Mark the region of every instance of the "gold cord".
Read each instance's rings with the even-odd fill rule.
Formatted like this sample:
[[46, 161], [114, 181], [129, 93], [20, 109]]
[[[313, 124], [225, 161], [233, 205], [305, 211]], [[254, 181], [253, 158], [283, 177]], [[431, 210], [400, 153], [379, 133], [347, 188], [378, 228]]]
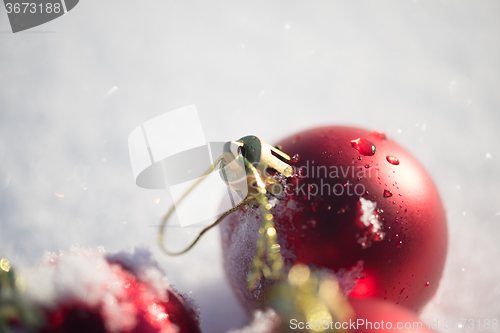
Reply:
[[[258, 193], [253, 197], [259, 204], [261, 208], [262, 220], [262, 225], [259, 229], [259, 237], [257, 243], [256, 253], [250, 270], [247, 277], [249, 290], [255, 290], [262, 273], [265, 278], [279, 279], [281, 274], [281, 270], [284, 264], [280, 252], [280, 247], [277, 241], [276, 229], [274, 227], [273, 216], [270, 212], [271, 205], [268, 203], [268, 199], [266, 195], [266, 182], [256, 168], [249, 162], [245, 158], [245, 164], [253, 173], [258, 186]], [[267, 258], [271, 263], [271, 268], [264, 259], [264, 253], [266, 250], [266, 236], [267, 238]]]
[[[175, 210], [175, 205], [172, 205], [163, 218], [161, 224], [158, 236], [158, 240], [160, 247], [167, 255], [174, 256], [180, 255], [185, 253], [191, 249], [198, 241], [205, 232], [216, 226], [226, 217], [243, 206], [249, 203], [253, 198], [251, 195], [242, 201], [237, 205], [220, 216], [214, 223], [207, 227], [203, 229], [194, 241], [185, 249], [179, 252], [173, 252], [166, 249], [164, 242], [164, 238], [165, 228], [169, 219]], [[215, 163], [211, 165], [209, 169], [184, 193], [178, 201], [177, 204], [181, 203], [186, 196], [200, 183], [204, 180], [206, 176], [212, 172], [218, 164], [222, 161], [223, 157], [222, 156], [217, 159]]]
[[[262, 275], [266, 278], [271, 278], [276, 280], [280, 278], [282, 267], [284, 266], [282, 257], [280, 253], [280, 246], [277, 241], [276, 230], [274, 226], [273, 216], [270, 212], [272, 205], [268, 203], [266, 184], [270, 179], [263, 177], [253, 164], [243, 157], [246, 167], [251, 170], [254, 176], [258, 187], [257, 194], [249, 195], [237, 205], [224, 213], [212, 224], [202, 230], [194, 241], [185, 249], [179, 252], [173, 252], [166, 249], [164, 242], [164, 238], [165, 228], [169, 219], [175, 210], [175, 204], [170, 208], [163, 218], [161, 224], [158, 236], [158, 240], [160, 247], [167, 255], [174, 256], [183, 254], [190, 250], [198, 241], [204, 233], [216, 226], [228, 216], [250, 202], [257, 202], [261, 209], [262, 217], [262, 225], [259, 229], [259, 237], [257, 243], [256, 253], [250, 270], [248, 274], [248, 286], [250, 290], [254, 290]], [[222, 161], [223, 157], [221, 155], [216, 161], [181, 197], [177, 203], [181, 203], [186, 196]]]

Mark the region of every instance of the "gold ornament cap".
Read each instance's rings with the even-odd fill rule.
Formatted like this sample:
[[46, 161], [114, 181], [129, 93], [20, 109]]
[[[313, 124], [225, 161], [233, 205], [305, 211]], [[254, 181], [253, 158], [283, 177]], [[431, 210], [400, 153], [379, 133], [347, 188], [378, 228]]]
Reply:
[[248, 135], [236, 141], [230, 141], [225, 144], [223, 148], [223, 164], [221, 168], [221, 177], [225, 183], [229, 184], [235, 182], [241, 181], [249, 176], [253, 172], [248, 168], [243, 169], [241, 168], [225, 168], [226, 165], [233, 165], [235, 166], [242, 165], [242, 163], [232, 163], [234, 160], [239, 161], [244, 158], [250, 163], [263, 175], [267, 175], [267, 168], [273, 169], [287, 177], [293, 176], [293, 168], [285, 162], [290, 160], [289, 156], [277, 148], [272, 146], [253, 135]]

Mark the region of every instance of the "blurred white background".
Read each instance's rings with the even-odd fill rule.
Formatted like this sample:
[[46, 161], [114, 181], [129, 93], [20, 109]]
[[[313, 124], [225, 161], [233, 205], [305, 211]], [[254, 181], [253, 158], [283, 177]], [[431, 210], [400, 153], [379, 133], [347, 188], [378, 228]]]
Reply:
[[[254, 133], [271, 143], [285, 136], [316, 125], [347, 124], [383, 131], [411, 151], [429, 171], [442, 195], [447, 210], [450, 235], [449, 252], [444, 275], [437, 295], [420, 316], [424, 319], [500, 319], [500, 247], [498, 239], [500, 232], [500, 2], [496, 1], [257, 1], [114, 1], [82, 0], [70, 13], [47, 24], [16, 34], [11, 33], [5, 9], [0, 8], [0, 253], [19, 268], [35, 265], [44, 251], [58, 251], [77, 244], [86, 247], [104, 246], [110, 252], [142, 245], [151, 248], [173, 285], [185, 292], [191, 291], [201, 307], [203, 332], [218, 333], [242, 326], [247, 320], [227, 285], [222, 269], [218, 230], [209, 232], [191, 252], [175, 259], [162, 255], [156, 244], [157, 223], [172, 201], [166, 191], [143, 190], [133, 183], [126, 138], [134, 128], [159, 114], [195, 103], [208, 141], [224, 141]], [[169, 239], [181, 248], [199, 229], [171, 228]]]

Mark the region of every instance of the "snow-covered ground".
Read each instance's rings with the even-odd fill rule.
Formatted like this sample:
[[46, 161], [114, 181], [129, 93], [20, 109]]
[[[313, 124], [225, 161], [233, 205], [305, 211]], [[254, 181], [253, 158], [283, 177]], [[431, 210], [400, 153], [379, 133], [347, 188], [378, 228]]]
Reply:
[[[247, 320], [223, 276], [218, 231], [212, 231], [187, 255], [173, 258], [162, 255], [156, 244], [157, 223], [172, 201], [168, 191], [141, 189], [134, 184], [126, 142], [130, 132], [142, 123], [165, 112], [195, 103], [208, 141], [224, 141], [255, 133], [270, 143], [299, 130], [322, 124], [348, 124], [382, 131], [409, 149], [425, 166], [434, 179], [447, 207], [450, 236], [448, 260], [438, 293], [420, 316], [424, 319], [500, 319], [500, 242], [500, 110], [500, 3], [496, 1], [272, 1], [113, 1], [83, 0], [65, 16], [25, 32], [12, 34], [3, 6], [0, 10], [0, 255], [9, 258], [15, 267], [28, 267], [40, 260], [44, 251], [57, 251], [75, 245], [94, 248], [101, 245], [112, 253], [138, 245], [149, 246], [177, 289], [193, 294], [200, 306], [204, 333], [220, 333], [243, 325]], [[182, 248], [200, 229], [170, 228], [169, 240]], [[218, 198], [206, 197], [218, 206]]]

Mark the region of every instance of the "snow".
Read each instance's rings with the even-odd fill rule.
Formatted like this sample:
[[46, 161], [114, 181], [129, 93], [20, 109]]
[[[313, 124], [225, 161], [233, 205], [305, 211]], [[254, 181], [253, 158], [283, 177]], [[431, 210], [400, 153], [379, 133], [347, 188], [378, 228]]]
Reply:
[[[358, 236], [358, 242], [363, 248], [367, 248], [371, 246], [372, 240], [379, 241], [384, 240], [385, 233], [383, 230], [383, 226], [379, 219], [379, 216], [376, 212], [376, 203], [366, 199], [360, 197], [359, 200], [361, 207], [361, 215], [360, 219], [364, 226], [368, 228], [366, 233]], [[376, 237], [376, 239], [372, 238]]]
[[[492, 1], [375, 1], [231, 2], [213, 1], [172, 2], [156, 0], [144, 2], [82, 0], [69, 14], [23, 33], [11, 34], [5, 11], [0, 8], [0, 256], [8, 258], [14, 267], [30, 267], [40, 260], [44, 251], [57, 252], [77, 244], [88, 249], [103, 246], [111, 253], [141, 245], [148, 247], [177, 289], [193, 294], [200, 305], [203, 332], [218, 333], [243, 327], [249, 320], [232, 294], [223, 272], [218, 230], [211, 230], [186, 256], [165, 257], [156, 244], [157, 225], [172, 201], [168, 192], [139, 189], [134, 183], [126, 140], [133, 129], [151, 118], [187, 105], [196, 104], [207, 141], [227, 141], [253, 133], [270, 143], [305, 128], [328, 124], [349, 124], [384, 132], [412, 152], [431, 174], [442, 196], [447, 211], [450, 241], [445, 271], [437, 293], [421, 314], [423, 321], [451, 319], [500, 319], [500, 266], [492, 263], [498, 262], [500, 225], [500, 158], [500, 94], [500, 34], [499, 3]], [[172, 249], [182, 249], [202, 229], [172, 225], [165, 236]], [[206, 199], [218, 206], [219, 198], [208, 195]]]
[[357, 284], [359, 279], [363, 278], [365, 275], [363, 268], [364, 263], [363, 260], [359, 260], [356, 264], [348, 269], [342, 268], [337, 271], [333, 271], [328, 269], [323, 269], [319, 271], [319, 276], [326, 278], [334, 278], [338, 283], [340, 289], [345, 296], [349, 295], [354, 289]]
[[227, 333], [271, 333], [275, 332], [275, 328], [279, 327], [280, 321], [276, 313], [273, 309], [269, 309], [265, 311], [258, 310], [253, 313], [253, 318], [252, 322], [248, 325], [240, 329], [236, 330], [232, 330]]
[[131, 272], [140, 281], [155, 289], [157, 295], [161, 295], [163, 298], [167, 297], [166, 291], [169, 286], [168, 280], [163, 272], [158, 266], [150, 251], [144, 248], [136, 248], [131, 252], [122, 251], [120, 252], [106, 255], [107, 260], [112, 263], [118, 263]]

